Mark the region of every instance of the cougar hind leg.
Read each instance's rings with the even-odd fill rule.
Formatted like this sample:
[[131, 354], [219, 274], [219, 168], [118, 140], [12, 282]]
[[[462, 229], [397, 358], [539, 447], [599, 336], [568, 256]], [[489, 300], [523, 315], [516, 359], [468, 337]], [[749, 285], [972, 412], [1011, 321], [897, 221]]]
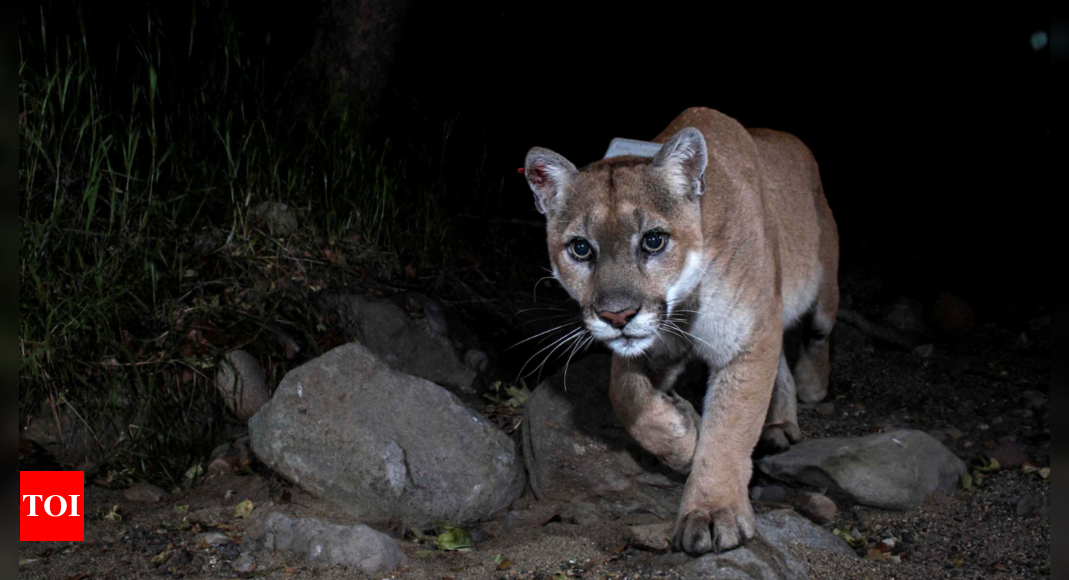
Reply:
[[772, 453], [788, 450], [792, 444], [801, 441], [802, 437], [798, 422], [797, 411], [798, 398], [796, 391], [796, 382], [788, 363], [785, 351], [781, 351], [780, 360], [774, 386], [772, 398], [761, 439], [760, 447], [765, 451]]
[[803, 403], [819, 403], [827, 397], [830, 377], [830, 335], [836, 322], [839, 303], [839, 294], [837, 282], [834, 277], [825, 282], [804, 333], [798, 358], [793, 370], [797, 390], [798, 400]]

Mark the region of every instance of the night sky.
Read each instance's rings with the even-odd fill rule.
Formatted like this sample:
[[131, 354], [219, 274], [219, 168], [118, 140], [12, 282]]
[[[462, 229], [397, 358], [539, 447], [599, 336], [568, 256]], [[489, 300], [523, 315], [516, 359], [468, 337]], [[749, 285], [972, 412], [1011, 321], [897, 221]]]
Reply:
[[[430, 132], [455, 119], [454, 146], [483, 148], [488, 182], [505, 181], [501, 197], [484, 207], [485, 213], [529, 220], [540, 220], [524, 181], [514, 173], [530, 146], [551, 147], [581, 166], [600, 157], [612, 137], [650, 139], [687, 106], [717, 108], [749, 127], [766, 127], [792, 132], [810, 146], [821, 166], [826, 193], [842, 232], [844, 269], [904, 278], [931, 291], [950, 290], [966, 297], [993, 316], [1006, 302], [1046, 305], [1050, 234], [1050, 186], [1055, 150], [1064, 140], [1064, 117], [1052, 114], [1050, 47], [1033, 48], [1033, 34], [1051, 31], [1048, 5], [1030, 12], [1017, 2], [1002, 11], [938, 11], [930, 6], [873, 5], [845, 10], [756, 7], [749, 9], [653, 3], [639, 7], [579, 11], [565, 3], [434, 2], [417, 0], [404, 30], [391, 91], [394, 108], [379, 126], [387, 133], [397, 117], [415, 113]], [[266, 12], [259, 3], [237, 3], [239, 23], [250, 39], [270, 33], [272, 41], [264, 56], [281, 69], [293, 66], [311, 44], [317, 4]], [[126, 28], [111, 4], [85, 10], [90, 26]], [[188, 8], [173, 3], [148, 3], [183, 29]]]

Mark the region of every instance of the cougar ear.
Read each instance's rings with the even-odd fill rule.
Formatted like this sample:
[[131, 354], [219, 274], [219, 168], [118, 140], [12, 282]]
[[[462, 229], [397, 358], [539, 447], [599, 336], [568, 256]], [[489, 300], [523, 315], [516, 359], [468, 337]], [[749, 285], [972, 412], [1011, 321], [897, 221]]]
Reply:
[[671, 189], [685, 195], [701, 196], [705, 190], [704, 176], [707, 163], [707, 145], [703, 135], [697, 128], [687, 127], [676, 133], [664, 144], [651, 163], [651, 167], [660, 172], [668, 182]]
[[560, 204], [566, 189], [573, 181], [577, 173], [576, 167], [561, 155], [547, 149], [535, 147], [529, 151], [525, 163], [525, 175], [528, 183], [535, 195], [536, 207], [541, 214], [546, 214], [558, 208]]

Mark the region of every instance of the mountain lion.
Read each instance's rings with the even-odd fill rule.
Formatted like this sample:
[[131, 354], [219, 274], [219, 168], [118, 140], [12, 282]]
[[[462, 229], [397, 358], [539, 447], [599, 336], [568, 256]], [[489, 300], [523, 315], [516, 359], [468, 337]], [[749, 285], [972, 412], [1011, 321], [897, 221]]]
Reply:
[[[582, 169], [552, 151], [536, 147], [528, 153], [524, 170], [539, 210], [547, 216], [548, 248], [554, 275], [581, 307], [585, 331], [614, 351], [609, 397], [619, 418], [634, 439], [671, 468], [690, 473], [674, 531], [675, 548], [696, 555], [738, 547], [755, 536], [757, 522], [747, 494], [752, 472], [751, 454], [760, 440], [780, 449], [800, 440], [796, 401], [815, 402], [826, 397], [829, 373], [828, 337], [835, 323], [839, 300], [837, 228], [824, 195], [816, 161], [805, 145], [789, 134], [763, 129], [749, 130], [717, 111], [696, 107], [681, 114], [653, 142], [664, 144], [653, 158], [627, 156], [602, 159]], [[702, 416], [673, 390], [673, 383], [691, 357], [701, 358], [711, 370]], [[784, 331], [799, 328], [804, 338], [793, 367], [784, 351]]]

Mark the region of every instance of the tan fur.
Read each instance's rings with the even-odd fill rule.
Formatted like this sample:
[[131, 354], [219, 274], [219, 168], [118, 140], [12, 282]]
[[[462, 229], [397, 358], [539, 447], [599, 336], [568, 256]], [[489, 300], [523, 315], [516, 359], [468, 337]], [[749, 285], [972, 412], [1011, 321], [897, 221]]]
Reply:
[[[554, 152], [534, 148], [528, 156], [526, 172], [540, 210], [547, 214], [547, 245], [556, 276], [580, 304], [588, 331], [615, 351], [610, 396], [618, 416], [634, 439], [672, 468], [690, 472], [675, 531], [675, 547], [693, 554], [732, 549], [753, 538], [757, 528], [747, 491], [752, 472], [751, 455], [762, 436], [773, 447], [784, 447], [800, 439], [796, 413], [797, 397], [810, 403], [826, 396], [829, 369], [827, 341], [838, 309], [838, 238], [835, 223], [823, 193], [817, 166], [809, 150], [792, 135], [766, 130], [746, 130], [734, 120], [711, 109], [695, 108], [682, 113], [655, 141], [666, 145], [656, 159], [622, 158], [602, 160], [580, 170]], [[696, 355], [710, 365], [711, 377], [703, 415], [674, 393], [671, 386], [685, 361]], [[789, 368], [783, 348], [784, 329], [802, 324], [809, 333], [794, 369]], [[661, 253], [643, 252], [641, 243], [651, 231], [669, 240]], [[578, 259], [572, 249], [578, 239], [592, 248], [589, 260]], [[623, 328], [608, 323], [636, 311]]]

